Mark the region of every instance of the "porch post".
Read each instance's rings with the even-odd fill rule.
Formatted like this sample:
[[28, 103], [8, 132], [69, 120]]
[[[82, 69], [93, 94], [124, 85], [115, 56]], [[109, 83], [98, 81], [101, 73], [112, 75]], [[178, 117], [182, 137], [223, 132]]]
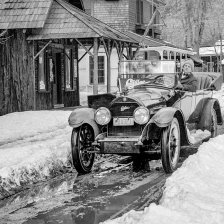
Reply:
[[111, 54], [108, 54], [107, 57], [107, 93], [110, 93], [111, 91], [111, 59], [110, 61], [111, 57]]
[[111, 46], [111, 41], [109, 40], [107, 40], [107, 44], [104, 39], [103, 37], [102, 40], [104, 47], [107, 58], [107, 93], [110, 93], [111, 91], [111, 60], [110, 62], [112, 50], [113, 46], [113, 43]]
[[98, 39], [96, 38], [94, 38], [94, 43], [93, 54], [94, 54], [93, 58], [94, 64], [93, 79], [93, 94], [96, 95], [98, 94]]
[[34, 94], [33, 98], [34, 96], [33, 101], [33, 110], [36, 110], [36, 84], [35, 79], [36, 81], [35, 77], [36, 73], [35, 75], [35, 43], [36, 42], [32, 41], [32, 53], [33, 59], [32, 57], [33, 61], [33, 75], [32, 73], [33, 77], [33, 96]]

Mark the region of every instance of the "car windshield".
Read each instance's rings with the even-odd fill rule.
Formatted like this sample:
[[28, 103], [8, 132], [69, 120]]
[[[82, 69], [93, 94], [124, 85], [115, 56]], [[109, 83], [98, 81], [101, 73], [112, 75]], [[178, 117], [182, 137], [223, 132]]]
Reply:
[[174, 88], [174, 87], [176, 84], [176, 74], [174, 73], [170, 74], [156, 74], [148, 75], [144, 81], [142, 81], [142, 83], [136, 85], [132, 85], [135, 89], [143, 87], [152, 86], [158, 86], [168, 88]]
[[173, 61], [151, 61], [147, 60], [141, 61], [133, 60], [135, 61], [124, 61], [120, 62], [119, 67], [119, 81], [120, 89], [127, 89], [140, 88], [149, 86], [156, 86], [162, 88], [174, 88], [176, 84], [177, 80], [177, 75], [175, 72], [175, 62]]

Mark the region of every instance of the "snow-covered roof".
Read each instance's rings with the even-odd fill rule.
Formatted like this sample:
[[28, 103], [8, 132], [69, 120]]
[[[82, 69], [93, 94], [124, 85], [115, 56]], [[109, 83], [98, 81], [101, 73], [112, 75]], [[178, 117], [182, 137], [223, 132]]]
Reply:
[[[205, 56], [220, 54], [220, 50], [221, 50], [220, 46], [215, 46], [217, 47], [211, 46], [213, 47], [201, 47], [199, 50], [200, 57], [201, 56]], [[223, 45], [222, 50], [224, 53], [224, 47]]]

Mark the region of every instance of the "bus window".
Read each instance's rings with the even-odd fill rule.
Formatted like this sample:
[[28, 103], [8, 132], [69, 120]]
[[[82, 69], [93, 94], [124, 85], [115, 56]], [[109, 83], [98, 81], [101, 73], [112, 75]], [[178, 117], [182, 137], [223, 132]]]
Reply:
[[170, 51], [169, 58], [170, 60], [174, 60], [174, 52]]
[[164, 50], [163, 53], [163, 60], [168, 60], [168, 54], [166, 50]]
[[148, 60], [148, 52], [143, 53], [145, 54], [145, 60]]
[[185, 54], [182, 54], [182, 59], [185, 59]]
[[153, 50], [149, 50], [151, 51], [148, 51], [148, 59], [151, 60], [159, 60], [160, 59], [160, 55], [158, 51]]
[[176, 55], [176, 72], [180, 72], [181, 70], [181, 66], [180, 62], [181, 60], [180, 53], [177, 52]]
[[176, 60], [179, 61], [180, 61], [180, 53], [176, 53]]
[[[145, 52], [138, 52], [135, 56], [136, 60], [145, 60]], [[134, 52], [133, 51], [133, 53], [134, 53]]]

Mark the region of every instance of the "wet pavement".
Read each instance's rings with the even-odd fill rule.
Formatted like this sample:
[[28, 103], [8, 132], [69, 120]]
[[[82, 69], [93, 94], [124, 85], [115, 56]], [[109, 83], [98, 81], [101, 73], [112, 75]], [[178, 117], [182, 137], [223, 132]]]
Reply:
[[47, 223], [66, 223], [70, 224], [77, 223], [83, 224], [94, 223], [94, 224], [108, 219], [117, 217], [132, 209], [140, 209], [152, 202], [158, 202], [162, 194], [162, 189], [167, 175], [163, 171], [159, 161], [154, 161], [153, 164], [154, 167], [151, 172], [140, 172], [136, 173], [131, 171], [131, 164], [114, 166], [108, 169], [82, 176], [77, 176], [77, 174], [69, 174], [59, 178], [35, 187], [25, 192], [25, 191], [9, 199], [1, 201], [0, 206], [0, 223], [28, 223], [32, 224]]

